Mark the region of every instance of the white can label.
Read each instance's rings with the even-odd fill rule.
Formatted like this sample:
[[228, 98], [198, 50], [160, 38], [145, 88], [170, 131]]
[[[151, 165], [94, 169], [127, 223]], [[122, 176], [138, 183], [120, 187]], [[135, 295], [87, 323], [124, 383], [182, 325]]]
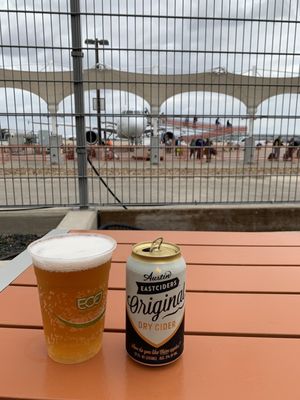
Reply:
[[185, 295], [185, 275], [184, 271], [172, 271], [171, 264], [160, 267], [156, 267], [154, 271], [142, 274], [131, 271], [130, 275], [127, 279], [127, 316], [134, 330], [139, 336], [144, 341], [155, 348], [161, 347], [171, 339], [182, 325], [184, 317]]

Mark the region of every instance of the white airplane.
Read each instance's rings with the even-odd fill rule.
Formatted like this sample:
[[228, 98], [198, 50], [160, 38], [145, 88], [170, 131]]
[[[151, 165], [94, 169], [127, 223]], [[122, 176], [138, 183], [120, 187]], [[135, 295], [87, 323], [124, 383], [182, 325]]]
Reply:
[[[138, 110], [127, 110], [122, 111], [118, 117], [114, 117], [113, 121], [109, 121], [102, 117], [101, 122], [101, 137], [104, 138], [105, 134], [108, 139], [128, 139], [131, 143], [140, 144], [148, 140], [153, 133], [153, 128], [151, 125], [151, 121], [146, 111]], [[95, 144], [99, 142], [99, 137], [97, 127], [86, 126], [86, 139], [88, 143]], [[171, 130], [175, 138], [179, 137], [182, 133], [179, 128], [165, 125], [158, 125], [158, 132], [161, 137], [167, 132]], [[58, 122], [57, 126], [68, 127], [74, 128], [74, 124], [59, 124]], [[35, 124], [42, 124], [33, 122]], [[49, 126], [46, 122], [45, 125]]]
[[[148, 131], [146, 130], [148, 123], [147, 115], [144, 111], [138, 110], [125, 110], [121, 112], [120, 116], [113, 118], [113, 121], [108, 121], [102, 117], [101, 124], [101, 137], [103, 138], [105, 132], [107, 138], [111, 137], [115, 138], [117, 137], [121, 139], [127, 139], [132, 142], [139, 142], [144, 134], [147, 135], [150, 128], [148, 126]], [[90, 127], [86, 126], [86, 139], [90, 144], [94, 144], [98, 142], [98, 136], [97, 127]], [[74, 124], [59, 124], [58, 122], [57, 126], [69, 127], [74, 128]]]
[[[105, 131], [107, 138], [114, 138], [127, 139], [132, 142], [138, 143], [146, 132], [145, 132], [147, 125], [147, 119], [143, 111], [126, 110], [121, 112], [121, 117], [115, 117], [113, 121], [107, 121], [101, 123], [101, 133], [102, 138]], [[89, 143], [93, 144], [97, 142], [98, 138], [97, 132], [97, 128], [95, 127], [93, 128], [87, 128], [86, 136]]]

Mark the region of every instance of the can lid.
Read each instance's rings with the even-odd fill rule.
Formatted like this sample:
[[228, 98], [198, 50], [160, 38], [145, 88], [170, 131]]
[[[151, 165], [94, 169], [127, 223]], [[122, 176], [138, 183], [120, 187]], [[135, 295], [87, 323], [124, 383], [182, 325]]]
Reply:
[[135, 256], [141, 257], [147, 259], [167, 259], [172, 257], [176, 257], [180, 255], [180, 248], [176, 245], [172, 243], [164, 242], [162, 237], [160, 237], [151, 242], [142, 242], [137, 244], [133, 246], [132, 253]]

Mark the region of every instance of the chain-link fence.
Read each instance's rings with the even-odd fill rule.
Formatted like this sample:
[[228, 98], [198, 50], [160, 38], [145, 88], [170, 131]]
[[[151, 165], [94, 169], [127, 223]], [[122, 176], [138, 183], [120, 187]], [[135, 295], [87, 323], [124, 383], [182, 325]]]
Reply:
[[299, 5], [295, 0], [268, 2], [225, 0], [202, 2], [192, 0], [128, 1], [56, 0], [8, 0], [2, 2], [0, 8], [0, 97], [0, 207], [32, 207], [76, 205], [83, 207], [90, 205], [142, 206], [153, 205], [300, 202], [298, 183], [300, 151], [299, 110]]

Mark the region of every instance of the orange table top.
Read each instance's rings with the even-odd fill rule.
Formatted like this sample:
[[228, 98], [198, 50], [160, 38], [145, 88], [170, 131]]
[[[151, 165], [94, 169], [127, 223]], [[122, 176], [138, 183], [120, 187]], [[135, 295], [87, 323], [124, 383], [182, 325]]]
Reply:
[[[25, 399], [98, 399], [136, 400], [141, 399], [217, 399], [300, 399], [299, 373], [300, 341], [300, 232], [251, 233], [205, 232], [104, 231], [118, 241], [118, 247], [114, 254], [110, 276], [103, 348], [97, 356], [88, 362], [71, 366], [57, 364], [48, 358], [45, 347], [35, 279], [32, 268], [28, 269], [0, 294], [0, 398]], [[152, 240], [160, 236], [180, 245], [187, 264], [187, 288], [186, 305], [185, 348], [183, 356], [172, 364], [158, 368], [145, 367], [132, 361], [127, 355], [125, 349], [125, 264], [133, 243], [146, 240]]]

